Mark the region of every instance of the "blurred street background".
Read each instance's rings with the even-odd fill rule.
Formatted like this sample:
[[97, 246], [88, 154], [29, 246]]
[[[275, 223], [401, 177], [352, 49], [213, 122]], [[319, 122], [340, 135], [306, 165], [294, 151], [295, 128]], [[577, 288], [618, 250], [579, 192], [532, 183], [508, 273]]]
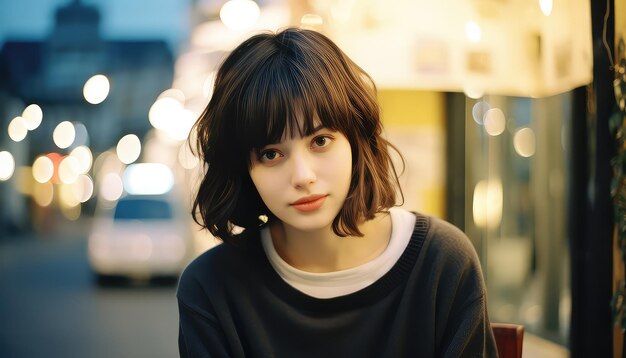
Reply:
[[2, 320], [0, 327], [0, 353], [4, 357], [174, 357], [178, 355], [176, 346], [177, 326], [177, 310], [174, 297], [175, 288], [170, 282], [158, 283], [150, 285], [126, 282], [116, 282], [107, 287], [96, 286], [86, 258], [85, 222], [81, 221], [68, 230], [36, 236], [18, 236], [0, 243], [0, 316]]
[[621, 144], [626, 108], [626, 0], [591, 1], [397, 0], [9, 0], [0, 2], [0, 357], [177, 357], [177, 311], [175, 294], [178, 275], [191, 259], [218, 243], [191, 220], [191, 199], [205, 169], [188, 145], [194, 138], [193, 125], [212, 96], [215, 73], [221, 61], [241, 41], [256, 32], [296, 26], [323, 31], [375, 79], [386, 136], [402, 152], [407, 164], [400, 179], [405, 199], [402, 207], [446, 219], [466, 232], [480, 256], [488, 290], [489, 315], [492, 321], [525, 325], [524, 357], [622, 357], [625, 285], [623, 254], [626, 250], [626, 217], [626, 204], [614, 207], [614, 198], [626, 197], [626, 180], [621, 180], [626, 161]]

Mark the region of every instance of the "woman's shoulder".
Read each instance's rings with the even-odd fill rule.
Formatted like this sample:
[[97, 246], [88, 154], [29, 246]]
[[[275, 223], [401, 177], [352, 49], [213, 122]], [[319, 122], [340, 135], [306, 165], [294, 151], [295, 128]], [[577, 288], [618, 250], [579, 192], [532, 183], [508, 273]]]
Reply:
[[242, 277], [246, 275], [245, 271], [252, 265], [254, 250], [247, 248], [240, 248], [224, 243], [220, 243], [201, 254], [191, 261], [183, 271], [179, 279], [177, 295], [187, 297], [209, 292], [214, 292], [226, 283], [232, 282], [231, 278], [238, 275]]
[[429, 225], [425, 243], [424, 263], [422, 267], [428, 268], [429, 272], [438, 276], [440, 281], [451, 289], [464, 291], [464, 297], [474, 298], [478, 295], [484, 294], [484, 285], [481, 265], [475, 248], [471, 241], [465, 233], [457, 227], [447, 221], [434, 217], [428, 216]]
[[474, 246], [469, 238], [464, 232], [454, 225], [442, 219], [432, 216], [416, 213], [418, 217], [416, 227], [421, 221], [426, 227], [426, 235], [424, 244], [426, 251], [426, 260], [430, 261], [431, 266], [437, 264], [447, 266], [451, 266], [455, 269], [465, 269], [479, 265], [479, 260]]

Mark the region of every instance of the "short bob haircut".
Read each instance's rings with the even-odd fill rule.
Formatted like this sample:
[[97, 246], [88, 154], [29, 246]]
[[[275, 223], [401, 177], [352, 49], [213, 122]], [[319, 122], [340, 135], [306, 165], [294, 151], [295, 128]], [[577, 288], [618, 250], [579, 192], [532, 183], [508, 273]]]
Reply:
[[[342, 52], [329, 38], [315, 31], [295, 28], [288, 28], [276, 33], [263, 33], [252, 36], [233, 50], [222, 63], [217, 73], [212, 98], [194, 126], [197, 133], [196, 151], [203, 161], [205, 172], [193, 204], [192, 215], [197, 223], [225, 242], [235, 243], [251, 235], [247, 234], [276, 219], [263, 203], [250, 177], [251, 155], [269, 144], [280, 142], [284, 135], [310, 135], [318, 123], [331, 130], [341, 132], [350, 142], [352, 154], [352, 167], [349, 191], [343, 206], [332, 224], [333, 231], [340, 236], [362, 236], [358, 226], [364, 220], [372, 219], [377, 212], [384, 211], [396, 204], [396, 189], [402, 196], [396, 172], [387, 148], [397, 149], [381, 136], [382, 128], [374, 83], [368, 75]], [[245, 230], [234, 230], [235, 225]]]

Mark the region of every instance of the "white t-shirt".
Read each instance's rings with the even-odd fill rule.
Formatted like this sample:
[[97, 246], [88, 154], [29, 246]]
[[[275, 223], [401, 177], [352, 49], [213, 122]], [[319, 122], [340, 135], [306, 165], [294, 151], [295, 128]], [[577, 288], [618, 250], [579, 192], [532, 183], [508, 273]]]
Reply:
[[410, 240], [415, 224], [416, 218], [414, 214], [401, 208], [394, 207], [389, 210], [391, 217], [392, 227], [391, 238], [384, 252], [369, 262], [346, 270], [324, 273], [313, 273], [300, 270], [290, 265], [279, 256], [273, 244], [269, 227], [261, 229], [261, 238], [264, 250], [271, 264], [278, 274], [291, 286], [308, 295], [318, 298], [331, 298], [349, 294], [365, 288], [386, 274], [394, 265], [403, 253]]

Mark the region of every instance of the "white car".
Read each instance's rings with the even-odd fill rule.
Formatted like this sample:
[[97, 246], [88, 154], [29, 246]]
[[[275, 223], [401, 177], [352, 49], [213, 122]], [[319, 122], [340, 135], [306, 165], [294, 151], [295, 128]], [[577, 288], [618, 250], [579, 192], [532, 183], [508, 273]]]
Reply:
[[147, 279], [157, 277], [167, 277], [176, 279], [194, 255], [194, 242], [189, 223], [189, 213], [185, 212], [170, 195], [128, 195], [119, 199], [112, 208], [99, 208], [93, 222], [93, 227], [88, 239], [88, 256], [91, 267], [101, 283], [109, 277], [122, 276], [137, 279]]

